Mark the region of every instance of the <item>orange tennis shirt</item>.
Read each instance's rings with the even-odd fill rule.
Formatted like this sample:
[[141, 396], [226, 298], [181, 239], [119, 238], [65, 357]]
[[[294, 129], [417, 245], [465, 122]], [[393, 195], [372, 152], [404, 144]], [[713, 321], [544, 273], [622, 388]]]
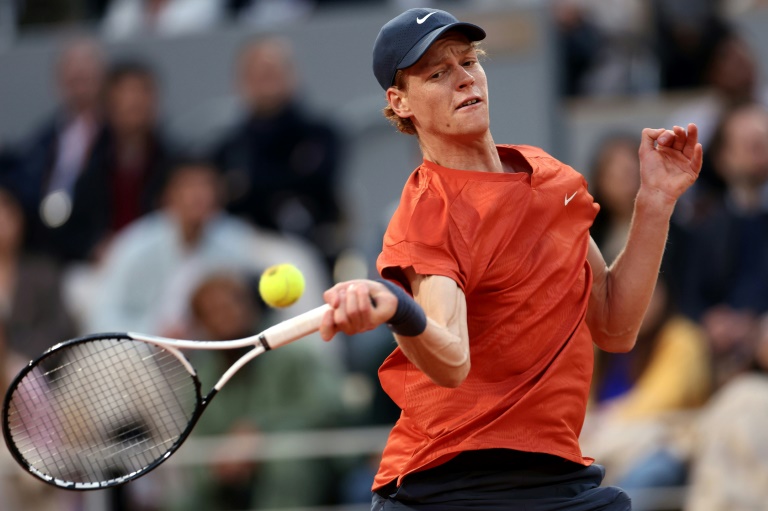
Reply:
[[407, 474], [445, 462], [462, 451], [495, 448], [547, 453], [588, 466], [593, 460], [581, 455], [578, 439], [584, 418], [593, 366], [592, 338], [584, 320], [593, 279], [587, 260], [589, 229], [599, 208], [587, 190], [584, 176], [535, 147], [498, 145], [502, 161], [514, 160], [530, 167], [530, 172], [495, 173], [449, 169], [425, 160], [408, 179], [398, 207], [389, 224], [377, 265], [380, 274], [408, 286], [398, 269], [412, 266], [418, 274], [447, 276], [454, 280], [466, 295], [471, 369], [465, 381], [456, 389], [440, 387], [419, 371], [397, 347], [378, 370], [382, 386], [403, 412], [391, 431], [373, 487], [377, 489]]

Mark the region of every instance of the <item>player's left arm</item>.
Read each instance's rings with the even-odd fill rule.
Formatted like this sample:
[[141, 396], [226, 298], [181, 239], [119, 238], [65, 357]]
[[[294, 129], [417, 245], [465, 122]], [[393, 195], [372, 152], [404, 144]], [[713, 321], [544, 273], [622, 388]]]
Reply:
[[702, 164], [703, 154], [696, 126], [690, 123], [687, 130], [676, 125], [673, 130], [659, 129], [643, 129], [639, 155], [640, 161], [641, 185], [635, 200], [634, 212], [626, 245], [612, 265], [608, 268], [595, 242], [590, 239], [588, 259], [593, 272], [593, 287], [586, 319], [594, 341], [601, 349], [612, 352], [626, 352], [632, 348], [655, 286], [668, 233], [670, 220], [676, 201], [697, 180]]

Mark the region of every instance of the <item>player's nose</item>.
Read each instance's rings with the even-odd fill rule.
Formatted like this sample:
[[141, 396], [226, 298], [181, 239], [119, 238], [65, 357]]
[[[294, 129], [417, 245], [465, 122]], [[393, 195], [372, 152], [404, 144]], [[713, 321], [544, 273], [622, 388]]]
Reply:
[[457, 66], [460, 68], [456, 74], [458, 76], [457, 81], [457, 87], [460, 89], [466, 88], [466, 87], [471, 85], [475, 82], [475, 78], [473, 74], [469, 72], [466, 68], [462, 66]]

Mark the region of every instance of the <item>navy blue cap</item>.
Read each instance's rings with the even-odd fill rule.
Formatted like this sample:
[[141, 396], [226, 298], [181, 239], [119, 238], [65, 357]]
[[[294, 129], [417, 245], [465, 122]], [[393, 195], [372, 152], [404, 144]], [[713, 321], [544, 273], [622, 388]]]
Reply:
[[408, 10], [386, 23], [380, 31], [374, 44], [373, 53], [373, 69], [375, 77], [384, 90], [393, 85], [397, 70], [404, 69], [414, 65], [440, 36], [450, 29], [459, 31], [468, 37], [471, 42], [484, 39], [486, 35], [485, 31], [476, 25], [460, 21], [448, 12], [436, 9], [420, 8], [414, 8]]

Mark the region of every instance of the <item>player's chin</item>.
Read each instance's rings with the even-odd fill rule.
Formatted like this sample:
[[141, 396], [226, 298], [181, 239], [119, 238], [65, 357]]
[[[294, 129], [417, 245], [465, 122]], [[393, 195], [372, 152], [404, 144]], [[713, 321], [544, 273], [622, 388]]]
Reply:
[[489, 131], [490, 127], [488, 123], [479, 121], [474, 122], [465, 121], [461, 120], [456, 127], [455, 133], [460, 136], [463, 137], [475, 138], [483, 135]]
[[456, 128], [463, 133], [470, 134], [479, 134], [484, 133], [490, 129], [490, 124], [488, 116], [480, 112], [471, 112], [463, 113], [458, 109], [456, 117]]

